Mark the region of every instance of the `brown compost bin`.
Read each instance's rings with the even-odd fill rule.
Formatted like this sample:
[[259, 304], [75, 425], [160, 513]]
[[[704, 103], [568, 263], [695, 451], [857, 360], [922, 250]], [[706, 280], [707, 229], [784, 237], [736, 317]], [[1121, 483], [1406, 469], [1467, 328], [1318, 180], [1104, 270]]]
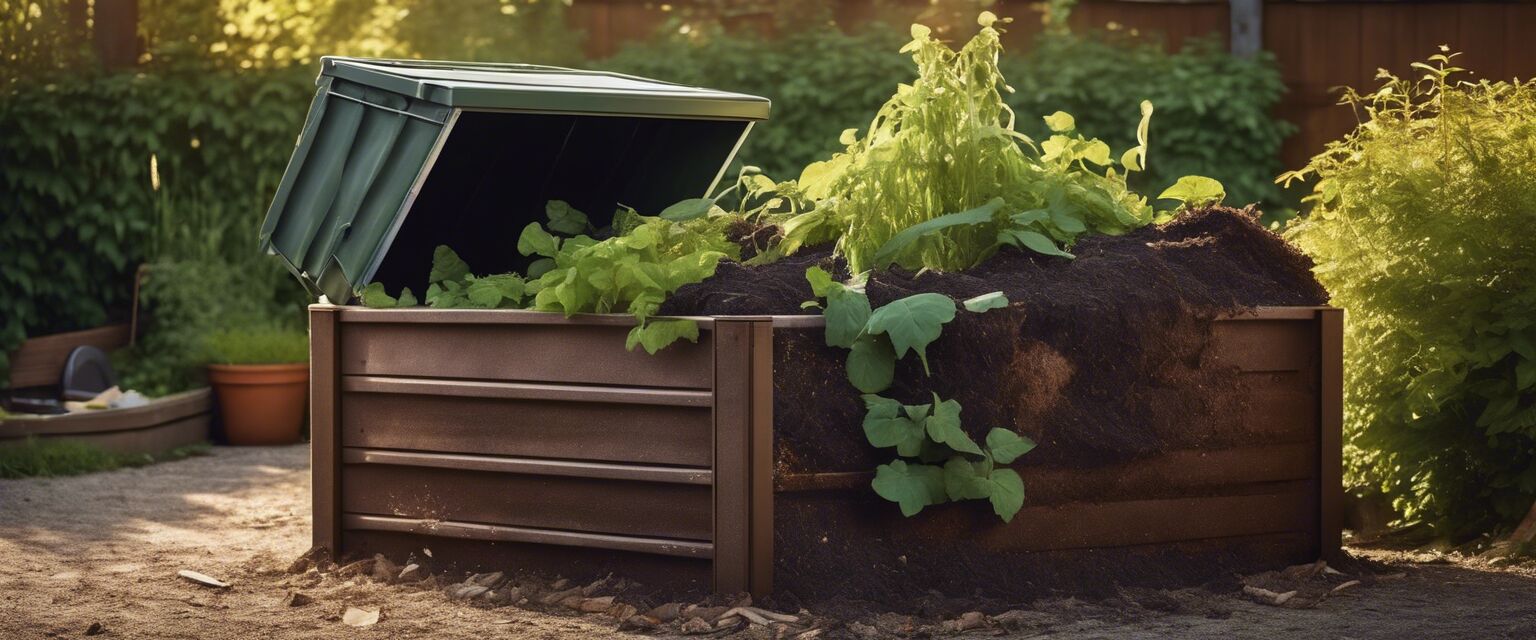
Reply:
[[[970, 592], [982, 583], [1008, 593], [1027, 592], [1086, 563], [1124, 569], [1136, 575], [1190, 577], [1171, 567], [1203, 563], [1218, 571], [1273, 567], [1329, 556], [1340, 549], [1342, 310], [1324, 307], [1270, 307], [1212, 322], [1207, 351], [1246, 390], [1237, 433], [1209, 445], [1090, 468], [1018, 464], [1029, 492], [1023, 512], [1005, 525], [984, 505], [946, 505], [907, 519], [870, 492], [868, 472], [776, 474], [773, 408], [776, 372], [797, 364], [774, 354], [789, 332], [820, 331], [820, 316], [702, 317], [698, 344], [679, 343], [653, 356], [623, 350], [631, 318], [501, 310], [387, 310], [317, 304], [311, 307], [314, 543], [346, 555], [381, 553], [400, 557], [429, 548], [434, 564], [462, 569], [532, 569], [578, 578], [613, 572], [677, 592], [789, 591], [805, 598], [831, 594], [806, 564], [846, 561], [848, 552], [887, 554], [849, 582], [911, 580], [924, 588]], [[935, 569], [918, 549], [953, 540], [978, 583]]]

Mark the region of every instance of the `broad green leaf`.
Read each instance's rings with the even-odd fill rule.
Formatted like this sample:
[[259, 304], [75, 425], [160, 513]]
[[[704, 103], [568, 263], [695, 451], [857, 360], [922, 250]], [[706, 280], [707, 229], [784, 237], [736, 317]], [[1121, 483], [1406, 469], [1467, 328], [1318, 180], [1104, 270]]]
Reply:
[[484, 308], [502, 308], [516, 305], [523, 297], [525, 286], [524, 281], [514, 274], [499, 274], [477, 279], [468, 286], [465, 292], [473, 306]]
[[556, 263], [554, 259], [545, 257], [534, 261], [527, 267], [527, 276], [531, 279], [537, 279], [556, 267]]
[[590, 224], [587, 216], [564, 201], [560, 200], [551, 200], [546, 205], [546, 215], [548, 219], [548, 230], [569, 236], [573, 236], [585, 232]]
[[1194, 207], [1214, 203], [1219, 203], [1226, 196], [1223, 185], [1218, 181], [1207, 177], [1191, 175], [1179, 178], [1174, 185], [1170, 186], [1159, 195], [1157, 199], [1170, 199], [1179, 201], [1186, 207]]
[[898, 255], [923, 236], [954, 226], [983, 224], [992, 222], [995, 214], [1005, 203], [1000, 196], [972, 209], [940, 216], [909, 227], [895, 234], [877, 250], [874, 258], [876, 266], [883, 267], [895, 261]]
[[1087, 142], [1077, 156], [1081, 159], [1102, 166], [1110, 165], [1111, 159], [1111, 148], [1105, 143], [1096, 139]]
[[889, 388], [893, 380], [896, 357], [888, 340], [883, 336], [864, 335], [854, 342], [849, 353], [846, 366], [848, 378], [855, 388], [864, 393], [877, 393]]
[[678, 222], [705, 217], [715, 205], [712, 198], [693, 198], [678, 202], [664, 209], [659, 215], [662, 219]]
[[941, 503], [947, 500], [943, 468], [935, 466], [918, 464], [909, 464], [901, 460], [895, 460], [888, 464], [877, 467], [871, 486], [882, 498], [898, 504], [904, 516], [910, 517], [922, 511], [927, 506]]
[[1051, 131], [1061, 133], [1069, 132], [1075, 129], [1075, 120], [1073, 116], [1063, 111], [1056, 111], [1055, 113], [1043, 117], [1044, 122]]
[[1015, 470], [1004, 468], [992, 469], [988, 480], [991, 486], [988, 498], [992, 505], [995, 513], [1002, 518], [1004, 522], [1010, 522], [1022, 507], [1025, 496], [1025, 489], [1022, 479]]
[[945, 445], [958, 452], [981, 455], [981, 450], [962, 428], [960, 416], [962, 406], [953, 399], [941, 401], [935, 393], [931, 414], [924, 421], [925, 430], [931, 440]]
[[827, 297], [828, 293], [835, 281], [830, 273], [818, 266], [812, 266], [806, 269], [805, 275], [807, 280], [810, 284], [814, 295], [822, 298]]
[[1000, 464], [1009, 464], [1013, 462], [1019, 457], [1031, 451], [1037, 445], [1030, 439], [1020, 435], [1013, 431], [1001, 428], [992, 428], [986, 437], [987, 448], [993, 460]]
[[895, 447], [899, 456], [915, 456], [920, 454], [925, 437], [922, 425], [903, 413], [903, 406], [898, 402], [871, 394], [862, 395], [866, 405], [866, 415], [862, 424], [866, 437], [870, 444], [878, 448]]
[[392, 296], [388, 295], [382, 283], [378, 282], [373, 282], [366, 286], [359, 295], [360, 300], [365, 307], [382, 309], [399, 307], [398, 300]]
[[411, 307], [418, 306], [419, 302], [418, 300], [409, 287], [403, 287], [397, 302], [399, 307]]
[[894, 301], [875, 310], [869, 318], [867, 328], [870, 333], [887, 335], [898, 358], [905, 356], [908, 351], [916, 351], [927, 372], [926, 347], [939, 337], [943, 324], [953, 321], [956, 311], [956, 303], [951, 299], [938, 293], [921, 293]]
[[549, 234], [542, 226], [535, 222], [527, 225], [520, 234], [517, 244], [517, 249], [521, 255], [536, 255], [553, 258], [558, 254], [559, 244], [556, 238]]
[[1006, 229], [998, 233], [998, 240], [1000, 244], [1006, 244], [1028, 249], [1046, 255], [1069, 258], [1074, 258], [1074, 255], [1061, 249], [1049, 238], [1037, 232], [1017, 229]]
[[1071, 234], [1076, 234], [1086, 232], [1088, 228], [1080, 216], [1075, 212], [1068, 210], [1064, 207], [1058, 208], [1053, 207], [1050, 211], [1050, 219], [1055, 226], [1062, 231]]
[[976, 313], [981, 313], [993, 309], [1003, 308], [1009, 305], [1009, 300], [1003, 292], [999, 291], [995, 291], [965, 300], [962, 304], [966, 310]]
[[827, 292], [827, 306], [824, 314], [826, 326], [825, 339], [828, 346], [851, 348], [858, 337], [864, 330], [872, 315], [871, 306], [867, 296], [863, 293], [839, 284], [832, 284]]
[[679, 340], [686, 340], [697, 343], [699, 333], [699, 327], [696, 321], [684, 319], [669, 319], [665, 320], [653, 320], [632, 329], [626, 341], [626, 349], [633, 351], [636, 345], [641, 346], [652, 355]]
[[440, 245], [434, 250], [432, 267], [428, 279], [429, 283], [461, 280], [470, 274], [470, 268], [452, 249], [445, 245]]
[[944, 465], [946, 495], [951, 500], [984, 499], [990, 496], [992, 485], [988, 476], [978, 470], [978, 465], [965, 457], [959, 455], [950, 457]]

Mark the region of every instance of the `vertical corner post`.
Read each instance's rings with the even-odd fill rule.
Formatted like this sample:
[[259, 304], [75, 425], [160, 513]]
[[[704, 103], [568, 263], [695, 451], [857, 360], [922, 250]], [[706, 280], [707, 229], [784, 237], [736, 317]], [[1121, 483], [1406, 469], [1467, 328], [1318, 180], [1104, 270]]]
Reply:
[[309, 308], [310, 342], [310, 422], [312, 480], [313, 546], [326, 548], [338, 556], [341, 552], [340, 483], [340, 444], [339, 411], [340, 407], [339, 324], [340, 307], [325, 305], [313, 305]]
[[772, 319], [765, 317], [721, 317], [714, 321], [715, 378], [714, 397], [714, 590], [723, 593], [747, 591], [764, 597], [772, 590], [773, 539], [772, 434]]
[[1342, 522], [1344, 507], [1343, 470], [1343, 349], [1344, 309], [1326, 308], [1318, 311], [1320, 334], [1320, 373], [1319, 384], [1320, 402], [1319, 531], [1320, 556], [1328, 560], [1339, 555], [1342, 548]]

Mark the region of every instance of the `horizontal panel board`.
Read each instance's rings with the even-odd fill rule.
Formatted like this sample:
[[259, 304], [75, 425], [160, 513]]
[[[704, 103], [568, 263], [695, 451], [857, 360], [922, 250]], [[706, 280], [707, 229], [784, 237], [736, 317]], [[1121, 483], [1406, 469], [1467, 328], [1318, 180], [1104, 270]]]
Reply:
[[[381, 553], [397, 562], [403, 562], [412, 556], [425, 563], [434, 572], [454, 573], [504, 571], [509, 573], [528, 572], [550, 576], [560, 575], [580, 585], [613, 573], [640, 582], [648, 587], [665, 589], [684, 600], [708, 592], [710, 585], [710, 561], [705, 559], [543, 544], [451, 538], [398, 532], [350, 529], [342, 539], [342, 555], [370, 557], [375, 553]], [[423, 558], [423, 548], [433, 551], [430, 559]]]
[[345, 513], [343, 517], [343, 529], [350, 530], [383, 531], [444, 538], [493, 542], [509, 542], [618, 551], [701, 559], [709, 559], [713, 552], [709, 542], [612, 535], [450, 521], [406, 518]]
[[347, 464], [342, 471], [342, 508], [344, 512], [599, 533], [707, 540], [711, 538], [711, 491], [708, 486], [666, 483], [519, 474], [373, 464]]
[[[1317, 452], [1314, 444], [1287, 444], [1214, 451], [1177, 451], [1133, 462], [1092, 468], [1060, 468], [1021, 466], [1017, 468], [1024, 480], [1030, 505], [1045, 505], [1069, 502], [1178, 497], [1193, 494], [1210, 495], [1242, 490], [1255, 484], [1312, 479], [1316, 476]], [[800, 474], [779, 477], [777, 490], [784, 492], [826, 490], [867, 491], [874, 474], [867, 472]]]
[[1250, 389], [1245, 406], [1239, 432], [1227, 434], [1227, 442], [1242, 441], [1253, 443], [1315, 442], [1318, 436], [1319, 403], [1320, 399], [1315, 384], [1315, 372], [1291, 373], [1243, 373], [1243, 381]]
[[1304, 320], [1262, 319], [1216, 321], [1212, 324], [1209, 353], [1221, 363], [1233, 365], [1246, 372], [1307, 370], [1316, 368], [1318, 361], [1319, 336], [1316, 322]]
[[341, 429], [343, 446], [584, 460], [709, 467], [712, 456], [710, 408], [478, 398], [349, 392], [342, 394]]
[[[1271, 494], [1166, 499], [1095, 503], [1082, 502], [1051, 506], [1025, 506], [1008, 525], [981, 528], [970, 537], [981, 547], [999, 551], [1031, 551], [1141, 545], [1287, 532], [1306, 531], [1315, 516], [1318, 496], [1310, 483], [1297, 483], [1288, 491]], [[968, 518], [954, 509], [914, 527], [918, 531], [934, 532], [954, 529], [954, 517]]]
[[708, 391], [627, 387], [497, 382], [367, 376], [345, 376], [342, 390], [375, 393], [415, 394], [433, 396], [510, 399], [538, 399], [571, 402], [589, 402], [704, 407], [712, 406], [713, 395]]
[[342, 461], [351, 464], [378, 464], [535, 475], [700, 485], [707, 486], [712, 484], [714, 474], [711, 470], [680, 467], [668, 467], [532, 458], [522, 458], [426, 452], [352, 448], [345, 448], [342, 455]]
[[341, 373], [351, 375], [425, 377], [650, 387], [710, 389], [712, 376], [711, 333], [703, 332], [697, 344], [680, 342], [654, 355], [624, 349], [628, 329], [622, 326], [543, 324], [456, 324], [343, 322], [341, 329]]

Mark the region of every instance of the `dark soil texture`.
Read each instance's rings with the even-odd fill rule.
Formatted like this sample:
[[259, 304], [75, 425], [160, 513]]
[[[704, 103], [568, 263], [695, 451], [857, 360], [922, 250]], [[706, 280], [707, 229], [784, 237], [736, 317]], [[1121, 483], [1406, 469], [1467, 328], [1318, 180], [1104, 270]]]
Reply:
[[[929, 349], [930, 376], [911, 355], [898, 365], [895, 385], [883, 394], [907, 402], [929, 402], [931, 393], [960, 402], [965, 429], [979, 442], [991, 427], [1013, 428], [1041, 445], [1018, 462], [1019, 468], [1095, 470], [1111, 474], [1168, 451], [1214, 451], [1249, 445], [1245, 413], [1253, 382], [1210, 353], [1213, 320], [1265, 306], [1319, 306], [1329, 298], [1311, 274], [1312, 262], [1256, 222], [1257, 211], [1211, 208], [1185, 214], [1172, 223], [1115, 237], [1087, 236], [1074, 246], [1071, 260], [1006, 249], [972, 270], [959, 273], [876, 272], [866, 287], [874, 306], [921, 292], [938, 292], [958, 301], [995, 291], [1004, 291], [1011, 304], [982, 314], [961, 311]], [[859, 475], [891, 460], [894, 453], [869, 446], [861, 429], [864, 406], [843, 372], [846, 351], [826, 346], [820, 329], [775, 330], [775, 377], [776, 577], [781, 597], [792, 603], [874, 601], [885, 607], [947, 616], [952, 608], [985, 607], [988, 598], [1034, 598], [1073, 594], [1104, 596], [1123, 586], [1188, 587], [1316, 558], [1316, 538], [1297, 533], [1210, 544], [1174, 544], [1028, 553], [986, 548], [981, 539], [995, 539], [1002, 525], [983, 503], [940, 504], [909, 520], [872, 493]], [[848, 274], [826, 246], [759, 268], [723, 263], [713, 279], [680, 290], [662, 309], [667, 314], [806, 315], [801, 303], [814, 298], [803, 272], [815, 264], [844, 277]], [[1117, 494], [1076, 497], [1089, 502], [1199, 497], [1156, 487], [1135, 487]], [[786, 484], [831, 473], [844, 474], [839, 490], [786, 490]], [[1025, 505], [1073, 507], [1037, 497]]]

